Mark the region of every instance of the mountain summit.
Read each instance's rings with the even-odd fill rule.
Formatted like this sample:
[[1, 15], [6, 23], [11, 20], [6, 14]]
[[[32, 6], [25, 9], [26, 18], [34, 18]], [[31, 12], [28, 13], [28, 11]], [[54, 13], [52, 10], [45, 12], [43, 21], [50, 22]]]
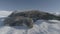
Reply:
[[31, 28], [33, 27], [33, 23], [37, 21], [38, 20], [42, 20], [40, 19], [45, 20], [60, 20], [60, 17], [59, 16], [55, 16], [55, 15], [49, 13], [36, 10], [32, 10], [30, 11], [18, 12], [17, 11], [12, 13], [12, 14], [8, 16], [9, 17], [4, 20], [5, 24], [7, 24], [11, 26], [17, 26], [25, 24], [26, 25]]
[[44, 12], [37, 10], [30, 10], [32, 11], [27, 11], [21, 12], [15, 11], [18, 13], [13, 12], [12, 14], [7, 17], [10, 17], [21, 16], [32, 18], [34, 21], [41, 19], [46, 20], [60, 20], [60, 16], [58, 16], [45, 12]]

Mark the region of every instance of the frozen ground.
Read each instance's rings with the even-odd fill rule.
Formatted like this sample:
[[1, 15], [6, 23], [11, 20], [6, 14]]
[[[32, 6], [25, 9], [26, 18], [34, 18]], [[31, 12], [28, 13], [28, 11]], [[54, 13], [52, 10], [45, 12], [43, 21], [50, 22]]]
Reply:
[[[11, 26], [6, 26], [2, 25], [5, 23], [3, 23], [4, 17], [5, 17], [9, 14], [11, 13], [9, 12], [7, 13], [6, 12], [5, 10], [5, 12], [4, 15], [2, 11], [2, 14], [0, 11], [0, 34], [60, 34], [60, 21], [56, 20], [51, 20], [47, 21], [43, 20], [39, 20], [36, 22], [35, 23], [32, 29], [28, 29], [27, 27], [21, 26], [9, 27]], [[5, 15], [5, 13], [7, 14]], [[53, 23], [52, 24], [52, 22], [53, 22]]]

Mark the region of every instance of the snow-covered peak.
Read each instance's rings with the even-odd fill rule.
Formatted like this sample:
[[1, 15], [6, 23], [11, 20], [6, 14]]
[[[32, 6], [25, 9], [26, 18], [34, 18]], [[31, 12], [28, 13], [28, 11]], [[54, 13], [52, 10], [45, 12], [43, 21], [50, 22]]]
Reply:
[[55, 14], [53, 15], [59, 16], [60, 14], [60, 12], [48, 12], [51, 14]]
[[12, 13], [12, 11], [0, 11], [0, 17], [6, 17]]

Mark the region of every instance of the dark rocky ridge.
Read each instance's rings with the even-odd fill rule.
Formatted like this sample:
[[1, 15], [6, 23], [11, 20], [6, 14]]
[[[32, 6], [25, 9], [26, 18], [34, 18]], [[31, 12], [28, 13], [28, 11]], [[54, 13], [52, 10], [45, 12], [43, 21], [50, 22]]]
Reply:
[[15, 13], [13, 12], [12, 14], [7, 17], [10, 17], [21, 16], [32, 18], [34, 21], [41, 19], [46, 20], [60, 20], [60, 16], [57, 16], [49, 13], [36, 10], [32, 10], [30, 11], [21, 12]]
[[4, 25], [13, 26], [19, 26], [24, 25], [25, 27], [25, 25], [29, 27], [30, 28], [34, 27], [33, 26], [33, 20], [31, 18], [19, 16], [15, 16], [17, 17], [10, 17], [5, 19], [4, 22], [5, 22]]
[[18, 13], [13, 12], [12, 14], [8, 16], [10, 18], [7, 18], [4, 20], [5, 24], [6, 26], [6, 24], [12, 26], [19, 26], [23, 24], [23, 23], [27, 25], [28, 27], [32, 28], [33, 27], [33, 23], [37, 21], [38, 20], [42, 19], [43, 20], [60, 20], [60, 16], [57, 16], [49, 13], [36, 10], [31, 10], [31, 11], [19, 12], [15, 11]]

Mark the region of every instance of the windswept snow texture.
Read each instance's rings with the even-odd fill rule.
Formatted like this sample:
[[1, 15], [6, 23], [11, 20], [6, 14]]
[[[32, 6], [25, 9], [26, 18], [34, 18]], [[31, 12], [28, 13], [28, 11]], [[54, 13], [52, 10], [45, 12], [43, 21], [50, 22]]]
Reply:
[[0, 11], [0, 17], [6, 17], [12, 13], [12, 11]]
[[[3, 23], [4, 17], [1, 17], [1, 16], [4, 16], [2, 12], [1, 16], [0, 16], [0, 34], [60, 34], [60, 21], [57, 20], [49, 20], [49, 22], [44, 20], [39, 20], [38, 21], [34, 23], [34, 25], [33, 28], [29, 29], [26, 27], [25, 26], [15, 26], [15, 27], [5, 26], [3, 25], [4, 23]], [[8, 13], [7, 12], [5, 16], [8, 15]], [[54, 23], [49, 23], [49, 22], [54, 22]], [[9, 13], [9, 14], [11, 14]]]

